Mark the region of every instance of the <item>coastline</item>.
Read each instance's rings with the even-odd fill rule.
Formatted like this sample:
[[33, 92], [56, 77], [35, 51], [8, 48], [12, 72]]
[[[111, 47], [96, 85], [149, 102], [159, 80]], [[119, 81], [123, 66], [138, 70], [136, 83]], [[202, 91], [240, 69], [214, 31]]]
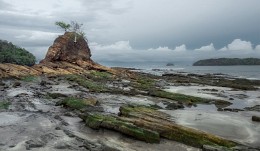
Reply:
[[[258, 107], [260, 100], [258, 91], [259, 84], [257, 80], [235, 79], [221, 75], [207, 74], [203, 75], [199, 74], [184, 73], [176, 74], [166, 72], [160, 76], [148, 73], [145, 73], [141, 70], [133, 71], [128, 69], [118, 68], [116, 74], [91, 70], [81, 75], [44, 75], [27, 77], [15, 79], [2, 79], [1, 94], [2, 100], [6, 100], [9, 104], [7, 108], [0, 109], [3, 117], [9, 117], [10, 121], [4, 121], [0, 124], [7, 137], [1, 140], [9, 141], [3, 148], [7, 150], [13, 150], [9, 146], [15, 146], [18, 150], [22, 148], [25, 143], [30, 148], [40, 143], [43, 148], [48, 149], [52, 146], [60, 147], [65, 145], [60, 140], [75, 137], [87, 141], [86, 145], [92, 144], [99, 146], [111, 148], [119, 150], [134, 150], [138, 145], [142, 146], [146, 146], [151, 150], [156, 150], [153, 144], [147, 144], [136, 139], [144, 140], [135, 134], [119, 129], [111, 125], [97, 125], [99, 130], [95, 131], [91, 130], [96, 123], [89, 123], [90, 118], [97, 116], [105, 121], [111, 118], [115, 118], [126, 124], [130, 124], [136, 118], [130, 118], [122, 112], [122, 108], [126, 107], [130, 109], [131, 115], [136, 115], [140, 118], [148, 115], [142, 111], [150, 111], [149, 119], [156, 121], [158, 116], [166, 112], [167, 118], [161, 121], [161, 126], [177, 123], [180, 130], [184, 127], [195, 129], [196, 135], [201, 135], [200, 131], [213, 134], [217, 137], [221, 137], [249, 147], [259, 148], [259, 124], [251, 120], [251, 116], [260, 116]], [[159, 147], [168, 150], [172, 149], [177, 144], [177, 150], [200, 150], [205, 145], [192, 142], [181, 141], [173, 137], [169, 137], [159, 133], [162, 136]], [[18, 135], [37, 139], [41, 142], [32, 141], [22, 142], [20, 138], [10, 141], [10, 136], [19, 132], [18, 126], [25, 123], [26, 119], [33, 127], [23, 127], [28, 132], [33, 128], [45, 130], [37, 132], [37, 136], [32, 136], [31, 133], [23, 133]], [[45, 120], [45, 122], [56, 121], [47, 128], [43, 125], [35, 124], [33, 116], [40, 120]], [[66, 142], [65, 149], [69, 146], [76, 148], [75, 144], [80, 144], [80, 141], [71, 140]], [[56, 140], [52, 142], [45, 142], [43, 138], [49, 136], [45, 136], [46, 130], [55, 137], [49, 140]], [[83, 102], [83, 108], [78, 108], [77, 104], [71, 104], [70, 102], [80, 102], [83, 100], [87, 100]], [[92, 135], [98, 135], [95, 138], [102, 142], [89, 142]], [[110, 132], [111, 127], [113, 130], [124, 134], [124, 135], [114, 132]], [[8, 129], [9, 126], [13, 126], [14, 131]], [[82, 119], [86, 121], [87, 127], [85, 127], [85, 123], [80, 120]], [[228, 128], [224, 130], [222, 126], [227, 126]], [[161, 72], [161, 70], [154, 70], [154, 72]], [[140, 122], [147, 123], [146, 119]], [[140, 125], [135, 128], [143, 128]], [[25, 117], [19, 114], [24, 113]], [[24, 98], [28, 101], [23, 102]], [[137, 110], [131, 110], [135, 108], [136, 106]], [[102, 136], [107, 139], [101, 139]], [[228, 83], [228, 85], [222, 85]]]

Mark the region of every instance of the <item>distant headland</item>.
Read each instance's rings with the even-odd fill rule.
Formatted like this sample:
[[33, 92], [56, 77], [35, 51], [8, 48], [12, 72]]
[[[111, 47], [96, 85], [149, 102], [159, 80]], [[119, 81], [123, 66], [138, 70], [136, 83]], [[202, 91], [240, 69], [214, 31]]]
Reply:
[[258, 58], [242, 58], [244, 59], [238, 58], [219, 58], [217, 59], [210, 59], [200, 60], [194, 63], [193, 66], [223, 66], [240, 65], [260, 65], [260, 59]]

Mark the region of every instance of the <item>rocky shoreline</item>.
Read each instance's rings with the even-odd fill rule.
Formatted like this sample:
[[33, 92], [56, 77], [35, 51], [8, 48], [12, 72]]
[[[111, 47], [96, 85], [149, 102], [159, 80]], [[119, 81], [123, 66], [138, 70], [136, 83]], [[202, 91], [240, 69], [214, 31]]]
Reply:
[[208, 151], [233, 150], [240, 151], [249, 150], [253, 151], [260, 150], [259, 101], [259, 93], [260, 81], [256, 80], [238, 79], [209, 74], [205, 75], [167, 73], [160, 75], [145, 73], [140, 70], [137, 72], [132, 69], [116, 68], [109, 68], [98, 64], [90, 59], [91, 55], [87, 42], [82, 38], [75, 43], [71, 37], [74, 33], [67, 32], [57, 38], [49, 49], [45, 59], [39, 64], [30, 67], [11, 64], [0, 64], [0, 150], [20, 151], [25, 150], [80, 150], [84, 151], [135, 150], [166, 150], [194, 151], [201, 150]]
[[[104, 135], [104, 129], [117, 131], [125, 135], [119, 136], [135, 142], [142, 140], [149, 143], [148, 146], [152, 143], [162, 143], [161, 137], [189, 145], [180, 147], [179, 150], [195, 149], [187, 146], [192, 146], [199, 148], [211, 146], [234, 150], [240, 146], [240, 150], [248, 146], [240, 142], [226, 140], [214, 135], [209, 134], [189, 128], [183, 125], [175, 124], [170, 115], [159, 110], [182, 110], [191, 106], [195, 107], [201, 104], [212, 104], [218, 106], [226, 106], [223, 110], [228, 107], [231, 103], [225, 100], [204, 98], [178, 93], [164, 92], [164, 88], [175, 83], [164, 77], [157, 76], [136, 72], [121, 69], [120, 74], [114, 74], [107, 72], [103, 72], [92, 70], [80, 75], [53, 75], [31, 76], [16, 78], [7, 78], [1, 80], [1, 109], [2, 119], [0, 132], [3, 134], [0, 140], [1, 148], [5, 150], [37, 150], [42, 148], [50, 150], [105, 150], [109, 149], [114, 150], [132, 150], [135, 146], [123, 149], [110, 142], [112, 144], [107, 144], [107, 142], [94, 142], [85, 134], [81, 134], [80, 129], [76, 128], [74, 124], [85, 125], [80, 118], [86, 122], [86, 126], [94, 129], [91, 135]], [[165, 150], [170, 150], [175, 147], [168, 144]], [[87, 138], [78, 138], [77, 134], [83, 135]], [[13, 135], [18, 135], [14, 140]], [[213, 88], [208, 91], [216, 91]], [[68, 127], [74, 127], [73, 131]], [[73, 123], [74, 119], [78, 123]], [[107, 135], [106, 139], [111, 139]], [[257, 150], [254, 146], [252, 150]], [[169, 141], [175, 144], [177, 142]]]

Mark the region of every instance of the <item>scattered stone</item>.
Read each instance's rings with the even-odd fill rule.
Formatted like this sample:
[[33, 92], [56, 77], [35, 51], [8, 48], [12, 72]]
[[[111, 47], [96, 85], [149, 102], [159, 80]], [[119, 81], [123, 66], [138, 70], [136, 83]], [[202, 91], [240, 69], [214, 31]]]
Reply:
[[237, 94], [233, 95], [230, 96], [240, 99], [245, 99], [249, 97], [248, 95], [244, 94]]
[[232, 147], [231, 150], [238, 151], [259, 151], [259, 147], [258, 149], [252, 147], [244, 146], [234, 146], [236, 147]]
[[252, 116], [252, 121], [259, 122], [260, 122], [260, 117], [256, 116]]
[[[12, 148], [16, 146], [17, 145], [11, 144], [13, 145], [9, 145], [9, 148]], [[0, 146], [1, 146], [1, 145], [0, 144]]]
[[256, 105], [256, 106], [243, 108], [246, 110], [251, 111], [255, 111], [260, 112], [260, 105]]
[[235, 112], [244, 111], [243, 109], [229, 108], [224, 108], [223, 111]]
[[13, 87], [16, 88], [20, 86], [21, 86], [21, 82], [17, 81], [15, 83], [14, 81]]
[[0, 86], [5, 86], [5, 83], [1, 81], [0, 82]]
[[68, 143], [64, 142], [60, 142], [58, 143], [53, 147], [56, 149], [70, 149], [71, 147]]
[[221, 100], [216, 100], [215, 103], [214, 103], [217, 108], [224, 108], [229, 106], [233, 104], [232, 103], [227, 101]]
[[155, 86], [158, 87], [162, 88], [168, 85], [168, 83], [164, 80], [160, 80], [156, 82], [155, 81]]
[[184, 108], [184, 105], [176, 103], [170, 103], [164, 108], [171, 110], [180, 109]]
[[47, 93], [49, 97], [52, 97], [50, 98], [55, 99], [63, 97], [69, 97], [65, 94], [59, 93]]
[[203, 151], [222, 151], [229, 150], [229, 149], [224, 147], [218, 146], [217, 146], [203, 145], [202, 150]]
[[25, 145], [27, 150], [29, 150], [33, 148], [39, 148], [45, 146], [45, 142], [41, 141], [43, 140], [37, 139], [33, 139], [35, 140], [29, 140], [25, 142], [27, 144]]
[[220, 108], [218, 108], [217, 111], [224, 111], [224, 109]]
[[149, 143], [159, 143], [160, 139], [158, 132], [151, 130], [143, 128], [136, 126], [131, 123], [125, 121], [115, 117], [102, 115], [103, 114], [90, 114], [83, 118], [86, 122], [86, 126], [87, 124], [89, 127], [94, 129], [107, 128], [118, 131], [122, 133], [133, 137], [137, 139], [142, 140]]
[[47, 84], [47, 82], [43, 80], [40, 82], [41, 87], [42, 86], [46, 86]]
[[202, 145], [210, 144], [214, 144], [222, 146], [231, 147], [235, 146], [234, 142], [218, 137], [214, 135], [199, 131], [176, 124], [169, 120], [169, 115], [153, 109], [148, 107], [140, 106], [121, 106], [119, 115], [120, 117], [109, 115], [97, 114], [93, 114], [89, 113], [80, 115], [83, 120], [86, 121], [86, 125], [91, 128], [96, 129], [105, 128], [114, 130], [133, 137], [137, 139], [145, 141], [151, 143], [157, 143], [160, 141], [160, 137], [162, 137], [196, 147], [202, 147]]
[[72, 131], [68, 130], [63, 130], [63, 131], [67, 136], [72, 138], [75, 137], [74, 133]]
[[88, 105], [95, 106], [99, 104], [99, 103], [96, 99], [92, 98], [87, 98], [89, 99], [85, 99], [84, 102], [84, 103]]
[[214, 89], [202, 89], [202, 91], [207, 91], [214, 92], [218, 92], [218, 90], [213, 88]]

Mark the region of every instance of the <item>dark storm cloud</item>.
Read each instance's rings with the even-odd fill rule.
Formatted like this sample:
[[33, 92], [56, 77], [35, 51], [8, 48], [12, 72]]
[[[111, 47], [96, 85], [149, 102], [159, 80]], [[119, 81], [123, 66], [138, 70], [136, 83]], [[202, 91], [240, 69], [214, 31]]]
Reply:
[[106, 0], [101, 1], [93, 0], [47, 0], [43, 1], [27, 0], [0, 0], [0, 39], [5, 39], [27, 49], [33, 53], [39, 58], [42, 58], [57, 35], [62, 34], [63, 31], [57, 28], [54, 24], [55, 21], [62, 21], [69, 22], [74, 20], [84, 24], [84, 29], [93, 50], [93, 57], [97, 60], [114, 60], [123, 61], [127, 60], [146, 61], [160, 61], [181, 60], [191, 61], [200, 58], [210, 57], [233, 56], [241, 57], [252, 56], [259, 57], [260, 31], [259, 25], [260, 7], [260, 1], [258, 0], [198, 0], [194, 1], [186, 0]]

